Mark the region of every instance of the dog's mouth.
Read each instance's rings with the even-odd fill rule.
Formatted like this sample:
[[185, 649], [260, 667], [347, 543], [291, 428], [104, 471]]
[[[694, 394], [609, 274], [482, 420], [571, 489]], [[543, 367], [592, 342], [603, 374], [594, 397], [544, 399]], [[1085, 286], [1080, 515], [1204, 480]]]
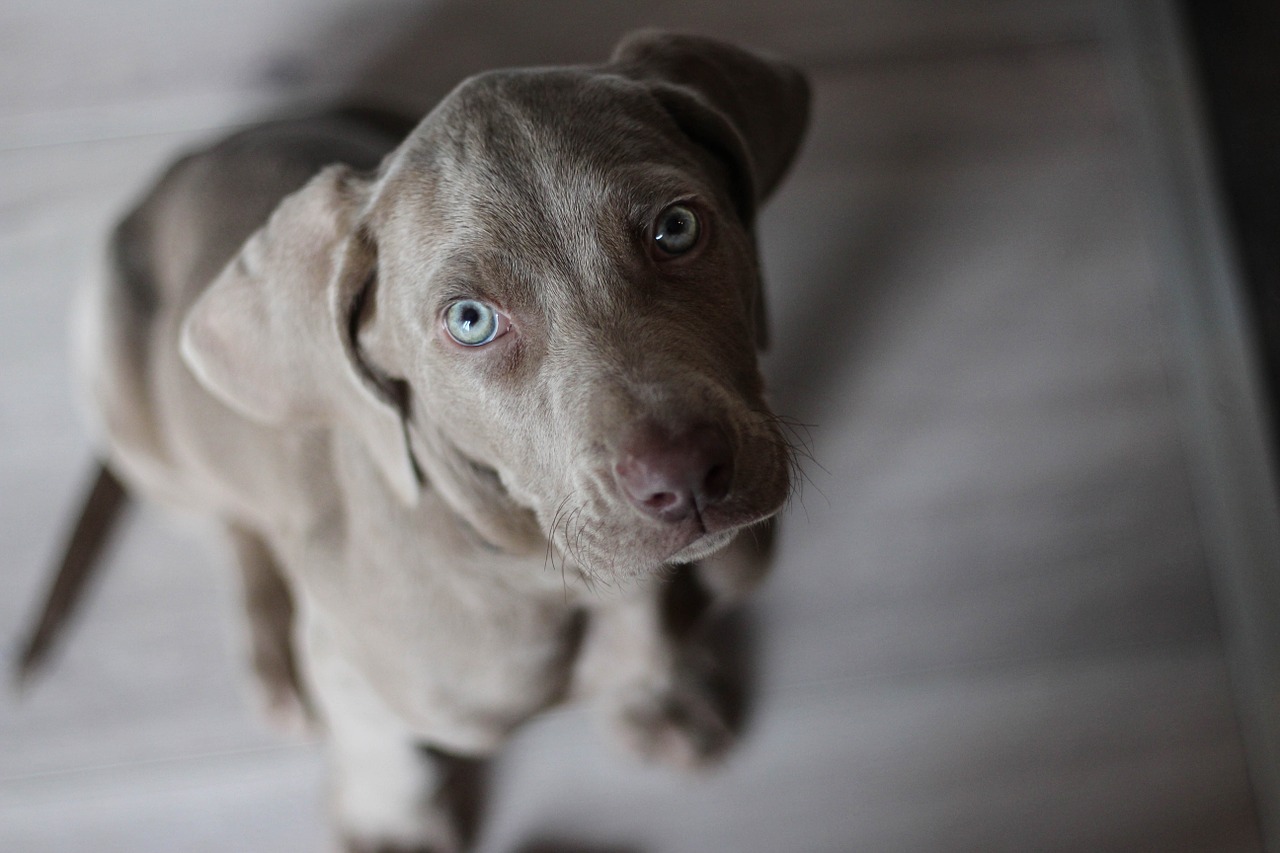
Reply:
[[742, 527], [734, 528], [712, 532], [704, 532], [694, 537], [688, 544], [667, 556], [662, 562], [666, 565], [689, 563], [709, 556], [727, 545]]
[[[726, 547], [749, 524], [729, 526], [711, 531], [689, 528], [657, 531], [643, 528], [597, 528], [581, 531], [575, 521], [551, 531], [549, 547], [555, 549], [555, 560], [562, 560], [564, 566], [571, 566], [584, 578], [607, 588], [642, 581], [667, 571], [671, 566], [692, 563], [708, 557]], [[753, 523], [768, 517], [771, 513], [754, 518]]]
[[784, 474], [779, 484], [750, 495], [735, 495], [675, 523], [647, 516], [598, 486], [581, 488], [566, 497], [544, 518], [543, 525], [549, 549], [554, 549], [555, 558], [577, 568], [586, 578], [598, 580], [605, 585], [641, 580], [666, 570], [669, 566], [694, 562], [712, 555], [729, 544], [739, 532], [770, 517], [780, 510], [789, 484]]
[[732, 429], [640, 434], [643, 440], [605, 452], [606, 443], [587, 441], [576, 456], [591, 463], [564, 472], [507, 470], [458, 451], [472, 488], [489, 495], [493, 507], [512, 524], [518, 517], [529, 520], [551, 563], [573, 569], [606, 585], [651, 577], [672, 565], [704, 559], [729, 544], [739, 531], [773, 516], [783, 507], [792, 484], [786, 444], [753, 423], [749, 429], [740, 424]]
[[[728, 543], [739, 529], [767, 517], [771, 512], [746, 513], [716, 506], [697, 512], [678, 524], [648, 522], [592, 489], [584, 489], [585, 494], [572, 492], [560, 501], [548, 520], [540, 524], [549, 547], [591, 576], [630, 575], [649, 573], [665, 565], [690, 562], [715, 552]], [[496, 468], [464, 456], [465, 463], [479, 485], [508, 502], [512, 514], [539, 513], [516, 498]], [[474, 534], [489, 548], [500, 551], [502, 547], [477, 530]]]

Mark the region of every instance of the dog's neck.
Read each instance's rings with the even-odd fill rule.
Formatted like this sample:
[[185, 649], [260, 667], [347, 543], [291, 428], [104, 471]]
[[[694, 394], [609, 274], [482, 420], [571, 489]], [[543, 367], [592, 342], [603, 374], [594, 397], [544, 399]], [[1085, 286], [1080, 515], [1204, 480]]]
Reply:
[[545, 552], [547, 541], [532, 509], [517, 502], [506, 489], [497, 470], [465, 455], [420, 410], [411, 408], [411, 414], [406, 423], [406, 441], [413, 458], [420, 461], [424, 489], [433, 489], [444, 499], [459, 520], [487, 549], [512, 554], [540, 554]]

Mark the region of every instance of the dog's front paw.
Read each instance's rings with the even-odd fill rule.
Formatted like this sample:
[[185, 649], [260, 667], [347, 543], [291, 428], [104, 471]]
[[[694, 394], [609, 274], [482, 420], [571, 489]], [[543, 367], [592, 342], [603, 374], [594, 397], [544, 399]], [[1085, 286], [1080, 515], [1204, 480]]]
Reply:
[[459, 853], [464, 847], [462, 829], [451, 809], [439, 802], [405, 807], [404, 800], [392, 789], [368, 785], [356, 796], [340, 797], [337, 823], [344, 853]]
[[732, 746], [734, 737], [720, 709], [707, 690], [700, 686], [686, 686], [665, 691], [648, 693], [637, 697], [620, 708], [615, 717], [615, 730], [623, 745], [641, 760], [685, 770], [702, 769], [716, 764]]

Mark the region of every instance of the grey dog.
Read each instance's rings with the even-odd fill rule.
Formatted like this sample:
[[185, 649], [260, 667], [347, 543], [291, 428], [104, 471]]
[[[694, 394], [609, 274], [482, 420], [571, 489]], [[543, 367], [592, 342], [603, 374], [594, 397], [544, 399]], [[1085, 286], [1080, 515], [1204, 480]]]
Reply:
[[353, 110], [254, 127], [177, 162], [116, 229], [108, 275], [85, 295], [78, 336], [84, 380], [101, 427], [105, 463], [24, 664], [33, 670], [69, 609], [114, 513], [131, 492], [211, 519], [230, 536], [246, 594], [255, 670], [273, 712], [314, 722], [330, 746], [336, 827], [350, 850], [454, 850], [462, 843], [443, 791], [444, 755], [487, 755], [533, 714], [569, 697], [589, 697], [610, 729], [643, 758], [689, 767], [715, 760], [732, 738], [688, 638], [663, 614], [674, 588], [696, 587], [704, 600], [729, 603], [754, 587], [768, 563], [757, 545], [794, 484], [792, 446], [765, 401], [758, 360], [766, 322], [753, 219], [794, 158], [807, 121], [808, 85], [796, 68], [711, 39], [642, 31], [623, 40], [607, 65], [489, 72], [464, 81], [417, 126], [398, 131]]

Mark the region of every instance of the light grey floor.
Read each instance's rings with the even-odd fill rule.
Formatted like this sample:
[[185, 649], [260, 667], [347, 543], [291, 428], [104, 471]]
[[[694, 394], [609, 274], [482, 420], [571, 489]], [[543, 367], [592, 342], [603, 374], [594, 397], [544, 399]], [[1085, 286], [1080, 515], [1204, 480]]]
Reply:
[[[226, 126], [342, 90], [423, 108], [464, 73], [497, 64], [601, 59], [618, 33], [640, 23], [701, 30], [789, 54], [811, 69], [817, 91], [811, 139], [794, 173], [760, 222], [776, 342], [766, 362], [778, 410], [813, 426], [812, 483], [785, 520], [775, 578], [731, 628], [752, 661], [753, 702], [741, 749], [721, 773], [691, 780], [630, 766], [608, 751], [577, 710], [555, 711], [526, 729], [492, 769], [482, 851], [656, 851], [1252, 851], [1261, 850], [1175, 410], [1167, 299], [1145, 233], [1135, 120], [1116, 99], [1107, 34], [1087, 2], [876, 2], [436, 3], [264, 0], [8, 2], [0, 8], [0, 574], [0, 635], [11, 638], [34, 600], [93, 451], [75, 416], [64, 345], [69, 302], [114, 215], [169, 156]], [[22, 700], [0, 697], [0, 851], [287, 851], [324, 849], [322, 759], [314, 745], [279, 740], [257, 724], [241, 684], [230, 579], [200, 537], [145, 509], [136, 515], [55, 672]]]

